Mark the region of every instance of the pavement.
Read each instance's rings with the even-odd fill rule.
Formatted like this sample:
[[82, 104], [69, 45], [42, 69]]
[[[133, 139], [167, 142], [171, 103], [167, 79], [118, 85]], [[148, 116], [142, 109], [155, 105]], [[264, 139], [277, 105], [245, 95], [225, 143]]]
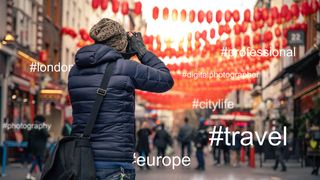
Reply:
[[[252, 168], [249, 167], [245, 164], [240, 165], [242, 166], [236, 168], [228, 166], [214, 166], [211, 160], [211, 156], [206, 158], [206, 171], [202, 172], [197, 171], [194, 169], [195, 165], [195, 159], [192, 159], [193, 164], [189, 167], [179, 167], [174, 170], [170, 167], [162, 168], [152, 167], [151, 170], [143, 170], [137, 169], [137, 173], [136, 178], [138, 180], [201, 180], [302, 180], [319, 180], [320, 176], [314, 176], [310, 175], [311, 167], [301, 168], [299, 163], [295, 162], [288, 162], [287, 164], [288, 168], [287, 172], [275, 171], [272, 169], [273, 161], [269, 161], [265, 163], [261, 169], [260, 167]], [[24, 180], [26, 174], [28, 170], [28, 167], [15, 164], [8, 165], [6, 176], [0, 178], [6, 180]], [[40, 175], [39, 173], [35, 176], [39, 179]], [[258, 162], [255, 164], [258, 165]]]

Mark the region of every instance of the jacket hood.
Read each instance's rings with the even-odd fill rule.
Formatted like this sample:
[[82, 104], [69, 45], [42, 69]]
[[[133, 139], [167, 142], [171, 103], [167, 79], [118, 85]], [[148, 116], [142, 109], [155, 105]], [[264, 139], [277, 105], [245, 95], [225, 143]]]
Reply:
[[92, 67], [108, 62], [115, 61], [118, 59], [122, 58], [122, 55], [120, 54], [116, 51], [112, 49], [112, 48], [102, 44], [94, 44], [92, 45], [86, 46], [78, 50], [78, 51], [75, 56], [75, 64], [80, 67], [84, 68], [88, 67]]

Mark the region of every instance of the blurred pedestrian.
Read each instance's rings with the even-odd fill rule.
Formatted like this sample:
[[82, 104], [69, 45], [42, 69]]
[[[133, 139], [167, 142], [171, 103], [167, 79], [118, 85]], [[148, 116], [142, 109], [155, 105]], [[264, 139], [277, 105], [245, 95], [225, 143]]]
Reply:
[[37, 165], [39, 168], [40, 172], [42, 171], [42, 167], [43, 159], [45, 155], [47, 142], [49, 135], [48, 130], [45, 128], [34, 128], [36, 127], [40, 127], [42, 126], [37, 126], [35, 125], [39, 125], [44, 124], [45, 120], [44, 116], [38, 115], [34, 117], [34, 122], [35, 126], [31, 130], [29, 133], [28, 140], [28, 150], [29, 152], [32, 156], [32, 162], [31, 167], [26, 177], [27, 180], [35, 180], [36, 178], [32, 176], [32, 175]]
[[[107, 179], [116, 176], [121, 176], [125, 179], [135, 180], [135, 168], [133, 164], [136, 139], [135, 133], [135, 89], [159, 93], [167, 91], [172, 88], [174, 82], [169, 70], [163, 62], [155, 55], [146, 49], [141, 33], [137, 32], [126, 32], [121, 24], [109, 18], [103, 18], [90, 29], [89, 35], [94, 40], [94, 44], [85, 46], [78, 51], [75, 57], [75, 64], [69, 72], [68, 86], [73, 112], [72, 134], [79, 136], [84, 133], [85, 124], [90, 118], [90, 113], [97, 95], [104, 96], [104, 100], [101, 107], [90, 139], [92, 147], [97, 179]], [[106, 91], [98, 88], [101, 82], [106, 69], [114, 61], [113, 71]], [[139, 133], [141, 136], [150, 132], [146, 129]], [[130, 60], [135, 54], [140, 62]]]
[[[221, 148], [223, 152], [224, 164], [225, 165], [229, 165], [230, 163], [230, 145], [227, 144], [226, 141], [227, 143], [227, 139], [228, 137], [228, 141], [229, 143], [233, 142], [231, 140], [232, 137], [229, 135], [225, 134], [221, 137], [223, 137], [223, 140], [221, 144], [222, 146]], [[223, 132], [225, 132], [227, 127], [223, 126], [222, 125]]]
[[[221, 164], [221, 153], [224, 153], [224, 158], [225, 164], [228, 163], [227, 160], [227, 154], [225, 152], [227, 151], [225, 145], [225, 138], [224, 134], [221, 136], [222, 140], [213, 142], [214, 148], [214, 158], [216, 161], [214, 165], [216, 166], [220, 166]], [[225, 128], [218, 120], [215, 124], [217, 130], [220, 130], [220, 127], [222, 132], [226, 131], [225, 130]], [[216, 133], [215, 135], [216, 139], [218, 136]]]
[[[312, 170], [311, 174], [316, 176], [319, 175], [320, 159], [320, 150], [319, 146], [320, 142], [320, 126], [313, 123], [310, 123], [310, 127], [308, 131], [307, 132], [305, 141], [307, 142], [308, 146], [308, 152], [306, 153], [310, 154], [310, 159], [312, 162]], [[315, 120], [318, 118], [320, 118], [320, 117], [316, 117]]]
[[165, 128], [164, 124], [161, 124], [159, 130], [157, 130], [154, 139], [154, 144], [157, 148], [157, 155], [159, 158], [159, 156], [163, 157], [167, 154], [165, 154], [167, 147], [172, 145], [172, 139], [170, 135], [165, 129]]
[[[287, 169], [287, 168], [284, 161], [285, 146], [284, 143], [284, 137], [282, 134], [281, 139], [281, 143], [277, 146], [275, 148], [275, 154], [276, 158], [274, 167], [272, 168], [275, 170], [277, 170], [279, 162], [281, 164], [282, 168], [281, 172], [282, 170], [284, 173]], [[281, 133], [282, 130], [280, 129], [277, 131]]]
[[209, 137], [206, 126], [204, 125], [205, 119], [206, 118], [201, 117], [199, 121], [199, 126], [195, 134], [194, 143], [195, 143], [196, 151], [196, 156], [198, 163], [198, 167], [197, 165], [196, 170], [204, 171], [205, 169], [205, 163], [204, 154], [203, 150], [204, 148], [208, 143], [208, 137]]
[[[150, 151], [149, 136], [151, 135], [151, 131], [148, 126], [148, 124], [145, 120], [145, 122], [143, 122], [141, 128], [138, 132], [137, 135], [138, 135], [137, 139], [138, 138], [137, 148], [136, 148], [138, 152], [140, 157], [144, 157], [146, 160], [149, 155]], [[148, 165], [148, 163], [145, 163], [146, 168], [149, 170], [151, 168]], [[143, 166], [140, 166], [141, 169], [143, 169]]]
[[185, 153], [185, 149], [187, 149], [187, 153], [188, 157], [191, 157], [192, 150], [191, 149], [191, 142], [193, 138], [193, 134], [194, 130], [193, 129], [189, 124], [189, 119], [186, 117], [184, 120], [185, 125], [181, 127], [178, 134], [178, 140], [181, 146], [181, 158], [183, 158]]
[[241, 142], [241, 137], [240, 132], [238, 128], [236, 128], [235, 132], [239, 132], [240, 133], [236, 133], [234, 138], [235, 138], [234, 144], [232, 144], [231, 149], [231, 158], [232, 166], [234, 167], [238, 167], [240, 164], [240, 158]]

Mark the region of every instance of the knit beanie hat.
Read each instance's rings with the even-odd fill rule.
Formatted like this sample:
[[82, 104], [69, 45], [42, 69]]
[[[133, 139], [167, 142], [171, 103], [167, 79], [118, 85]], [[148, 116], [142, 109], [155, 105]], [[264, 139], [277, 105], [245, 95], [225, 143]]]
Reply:
[[101, 43], [113, 48], [117, 51], [121, 52], [125, 52], [128, 42], [127, 38], [127, 34], [125, 30], [120, 23], [117, 22], [113, 20], [107, 18], [103, 18], [96, 24], [91, 28], [89, 34], [92, 39], [97, 43]]

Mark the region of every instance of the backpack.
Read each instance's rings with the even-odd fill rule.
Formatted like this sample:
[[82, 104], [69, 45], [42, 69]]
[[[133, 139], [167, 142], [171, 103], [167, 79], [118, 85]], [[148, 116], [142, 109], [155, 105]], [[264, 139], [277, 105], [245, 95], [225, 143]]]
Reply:
[[108, 83], [112, 74], [112, 70], [114, 69], [115, 61], [108, 64], [104, 73], [100, 87], [96, 90], [97, 96], [92, 109], [89, 120], [85, 126], [84, 133], [79, 136], [67, 136], [62, 139], [58, 142], [52, 155], [47, 160], [45, 165], [41, 176], [41, 180], [96, 180], [96, 173], [94, 164], [94, 160], [90, 142], [90, 136], [92, 131], [99, 112], [100, 107], [106, 94], [107, 90]]

